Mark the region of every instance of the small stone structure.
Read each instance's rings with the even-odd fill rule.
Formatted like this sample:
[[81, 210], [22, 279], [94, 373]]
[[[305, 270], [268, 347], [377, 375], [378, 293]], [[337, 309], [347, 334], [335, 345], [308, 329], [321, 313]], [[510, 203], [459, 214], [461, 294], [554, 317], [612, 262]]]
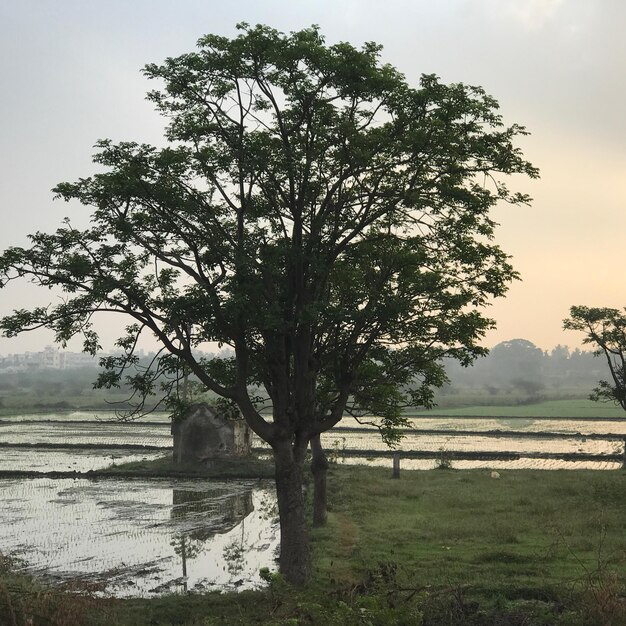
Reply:
[[244, 420], [229, 419], [205, 403], [191, 405], [180, 419], [172, 422], [173, 448], [173, 459], [175, 463], [210, 463], [212, 459], [218, 458], [242, 456], [251, 453], [251, 434], [247, 424]]

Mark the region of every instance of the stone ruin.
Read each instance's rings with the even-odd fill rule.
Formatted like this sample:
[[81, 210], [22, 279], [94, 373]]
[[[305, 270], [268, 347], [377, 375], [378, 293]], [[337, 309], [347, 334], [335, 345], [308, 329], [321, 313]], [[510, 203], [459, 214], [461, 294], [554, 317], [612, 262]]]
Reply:
[[173, 459], [174, 463], [210, 464], [213, 459], [229, 457], [239, 457], [249, 454], [251, 450], [251, 433], [249, 427], [243, 419], [231, 419], [221, 414], [214, 408], [204, 403], [191, 405], [187, 410], [178, 420], [172, 422], [171, 430], [173, 437]]

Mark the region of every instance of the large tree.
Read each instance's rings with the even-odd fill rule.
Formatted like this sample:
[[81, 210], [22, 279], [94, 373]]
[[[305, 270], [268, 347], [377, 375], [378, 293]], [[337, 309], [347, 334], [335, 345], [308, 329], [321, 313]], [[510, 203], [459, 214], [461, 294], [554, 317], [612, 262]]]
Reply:
[[[117, 385], [126, 377], [142, 398], [156, 390], [159, 376], [165, 376], [164, 390], [175, 398], [178, 381], [191, 371], [207, 388], [238, 409], [251, 428], [273, 451], [281, 534], [280, 569], [291, 583], [305, 583], [310, 571], [303, 493], [303, 471], [308, 442], [319, 452], [319, 435], [335, 425], [345, 414], [377, 416], [384, 436], [392, 441], [403, 424], [402, 407], [431, 404], [432, 388], [446, 379], [439, 360], [448, 355], [467, 363], [484, 352], [478, 342], [493, 322], [481, 312], [491, 298], [503, 295], [515, 274], [506, 255], [493, 242], [494, 226], [488, 211], [498, 202], [527, 203], [527, 196], [508, 192], [501, 175], [538, 175], [513, 143], [524, 127], [503, 125], [496, 102], [478, 87], [442, 84], [434, 75], [424, 75], [413, 88], [396, 69], [379, 61], [380, 46], [369, 43], [358, 49], [346, 43], [328, 46], [316, 27], [285, 35], [268, 27], [243, 25], [235, 39], [209, 35], [200, 39], [197, 51], [145, 67], [145, 74], [162, 86], [148, 95], [167, 121], [167, 148], [100, 140], [94, 160], [105, 172], [55, 187], [57, 196], [93, 207], [90, 229], [77, 230], [68, 222], [53, 234], [34, 233], [30, 249], [10, 248], [0, 258], [4, 284], [16, 277], [65, 292], [62, 304], [14, 312], [0, 323], [6, 336], [41, 327], [53, 328], [60, 343], [82, 333], [86, 350], [95, 352], [100, 342], [91, 318], [102, 312], [119, 313], [133, 321], [119, 342], [124, 356], [105, 360], [99, 385]], [[129, 374], [138, 337], [150, 332], [164, 348], [148, 369]], [[231, 359], [202, 360], [196, 347], [213, 341], [233, 348]], [[324, 463], [313, 463], [315, 470], [323, 474]], [[259, 409], [271, 406], [271, 418]]]
[[594, 346], [595, 356], [604, 356], [611, 377], [610, 381], [600, 380], [597, 387], [592, 391], [590, 398], [595, 401], [606, 401], [613, 402], [626, 410], [626, 313], [614, 308], [605, 308], [581, 306], [573, 306], [570, 310], [570, 317], [564, 320], [564, 328], [568, 330], [574, 330], [586, 333], [582, 343]]

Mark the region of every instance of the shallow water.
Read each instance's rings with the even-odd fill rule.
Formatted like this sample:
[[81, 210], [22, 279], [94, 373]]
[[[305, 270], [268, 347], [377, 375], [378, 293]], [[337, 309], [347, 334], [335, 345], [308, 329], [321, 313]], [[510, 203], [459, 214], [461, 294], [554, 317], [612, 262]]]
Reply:
[[[412, 428], [424, 430], [432, 429], [453, 431], [466, 430], [473, 430], [491, 431], [495, 430], [528, 432], [532, 433], [553, 432], [577, 434], [604, 433], [626, 434], [626, 413], [624, 419], [619, 421], [611, 420], [599, 420], [595, 418], [587, 420], [581, 419], [554, 418], [550, 419], [510, 417], [422, 417], [409, 419]], [[340, 422], [340, 426], [354, 426], [358, 425], [354, 419], [344, 419]]]
[[[584, 469], [599, 470], [617, 470], [623, 465], [619, 462], [607, 461], [569, 461], [558, 459], [546, 459], [523, 458], [516, 460], [505, 461], [497, 460], [451, 460], [451, 468], [456, 470], [471, 469], [510, 470], [528, 469], [535, 470], [580, 470]], [[350, 465], [366, 465], [380, 467], [392, 468], [392, 460], [388, 458], [355, 457], [338, 458], [336, 463]], [[414, 470], [429, 470], [436, 469], [439, 465], [439, 461], [435, 459], [401, 459], [401, 469]]]
[[[445, 450], [510, 452], [516, 453], [531, 452], [558, 452], [567, 453], [578, 452], [596, 454], [611, 454], [620, 449], [621, 444], [615, 441], [579, 438], [553, 439], [498, 437], [490, 437], [474, 435], [469, 436], [450, 434], [407, 434], [396, 448], [400, 450]], [[323, 435], [322, 439], [327, 449], [339, 447], [339, 451], [343, 447], [359, 450], [386, 450], [385, 445], [377, 432], [367, 433], [329, 433]]]
[[[145, 479], [8, 479], [0, 479], [0, 552], [22, 557], [25, 569], [53, 582], [77, 578], [106, 584], [106, 592], [119, 596], [144, 596], [172, 592], [250, 588], [263, 584], [257, 574], [262, 566], [273, 568], [279, 541], [273, 486], [255, 481], [208, 481]], [[119, 423], [111, 413], [78, 412], [67, 414], [33, 414], [0, 418], [0, 443], [10, 444], [0, 450], [0, 470], [63, 471], [86, 471], [131, 461], [150, 460], [166, 454], [172, 443], [167, 416], [150, 416], [147, 422]], [[414, 429], [444, 432], [408, 433], [398, 449], [440, 451], [443, 459], [448, 451], [548, 452], [608, 454], [622, 452], [622, 441], [587, 438], [591, 434], [626, 434], [626, 422], [503, 418], [419, 418], [411, 421]], [[388, 450], [376, 429], [369, 432], [330, 431], [322, 437], [330, 458], [340, 463], [391, 467], [391, 458], [341, 457], [341, 450]], [[605, 460], [591, 461], [523, 458], [511, 461], [452, 460], [454, 469], [617, 469], [621, 464]], [[556, 439], [513, 436], [461, 435], [459, 431], [500, 431], [560, 433], [567, 436]], [[402, 459], [403, 469], [433, 469], [439, 460]], [[353, 419], [344, 419], [340, 426], [358, 426]], [[158, 450], [136, 450], [136, 445], [155, 446]]]
[[139, 422], [127, 423], [85, 421], [76, 422], [58, 421], [6, 421], [0, 422], [0, 441], [12, 444], [72, 444], [107, 445], [156, 446], [166, 448], [172, 445], [172, 438], [169, 428], [159, 425], [146, 424]]
[[279, 539], [273, 492], [270, 485], [256, 481], [218, 481], [41, 479], [21, 480], [3, 479], [0, 483], [0, 499], [4, 503], [0, 515], [0, 552], [24, 559], [24, 569], [52, 582], [76, 579], [107, 583], [105, 592], [120, 596], [143, 596], [176, 591], [254, 588], [263, 584], [258, 575], [260, 567], [273, 567]]
[[7, 471], [62, 472], [67, 471], [84, 472], [101, 469], [123, 463], [146, 460], [148, 461], [163, 457], [164, 451], [142, 451], [138, 452], [130, 450], [101, 450], [73, 448], [59, 449], [50, 449], [36, 448], [32, 449], [12, 448], [1, 448], [0, 453], [0, 471]]
[[[49, 411], [8, 415], [0, 417], [1, 422], [9, 421], [13, 422], [17, 421], [24, 422], [51, 421], [89, 421], [87, 422], [99, 421], [105, 423], [119, 423], [120, 419], [117, 416], [116, 411], [112, 410], [107, 411], [101, 410], [68, 411], [52, 412]], [[159, 422], [169, 424], [170, 420], [168, 414], [163, 412], [154, 412], [143, 418], [125, 422], [123, 423], [137, 423], [141, 421]]]
[[[141, 420], [129, 423], [117, 422], [111, 413], [107, 414], [109, 421], [95, 421], [96, 413], [66, 413], [63, 420], [58, 414], [21, 415], [0, 420], [0, 443], [14, 445], [39, 444], [43, 446], [82, 445], [97, 446], [93, 449], [52, 449], [36, 448], [28, 451], [9, 447], [3, 448], [0, 469], [29, 470], [78, 470], [100, 469], [114, 463], [156, 458], [161, 453], [151, 450], [139, 451], [132, 446], [145, 446], [169, 449], [172, 443], [168, 422], [148, 423]], [[524, 453], [552, 453], [619, 454], [623, 449], [623, 441], [588, 438], [592, 433], [626, 437], [626, 420], [620, 422], [610, 421], [548, 420], [525, 418], [444, 418], [413, 418], [412, 425], [418, 432], [407, 433], [396, 449], [403, 451], [482, 451]], [[454, 461], [455, 467], [502, 467], [502, 462], [508, 468], [567, 469], [583, 468], [604, 469], [618, 467], [618, 463], [604, 461], [571, 461], [525, 458], [514, 461]], [[322, 435], [322, 441], [331, 456], [338, 457], [344, 449], [382, 451], [388, 450], [376, 429], [372, 427], [371, 432], [330, 431]], [[490, 436], [477, 434], [485, 431], [518, 432], [522, 434], [559, 433], [561, 438], [511, 436], [500, 436], [493, 432]], [[427, 468], [436, 465], [433, 461], [406, 460], [406, 467]], [[373, 464], [365, 455], [345, 462]], [[358, 426], [353, 418], [345, 418], [339, 426]], [[390, 460], [381, 459], [374, 464], [390, 464]], [[464, 435], [458, 431], [475, 431], [476, 434]], [[253, 445], [263, 445], [257, 439]]]

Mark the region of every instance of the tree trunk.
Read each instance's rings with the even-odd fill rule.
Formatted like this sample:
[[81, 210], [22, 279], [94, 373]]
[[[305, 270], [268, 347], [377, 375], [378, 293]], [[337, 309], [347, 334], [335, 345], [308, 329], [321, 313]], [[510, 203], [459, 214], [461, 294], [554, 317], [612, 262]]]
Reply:
[[313, 525], [317, 527], [325, 525], [327, 520], [327, 472], [329, 464], [326, 456], [320, 441], [320, 435], [318, 434], [311, 438], [310, 442], [311, 444], [312, 456], [311, 471], [313, 475], [314, 482], [313, 501]]
[[303, 468], [304, 454], [300, 455], [295, 454], [291, 444], [287, 443], [274, 446], [275, 475], [281, 537], [279, 564], [279, 571], [284, 577], [286, 581], [294, 585], [301, 586], [308, 582], [311, 574], [311, 568], [308, 531], [306, 523], [305, 506], [303, 491]]

